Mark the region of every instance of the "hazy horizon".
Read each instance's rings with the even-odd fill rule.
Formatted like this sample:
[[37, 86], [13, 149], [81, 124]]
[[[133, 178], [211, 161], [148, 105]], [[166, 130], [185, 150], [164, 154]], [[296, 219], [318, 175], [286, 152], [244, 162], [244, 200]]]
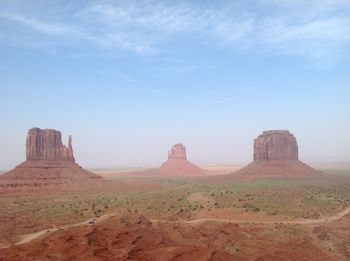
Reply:
[[0, 170], [10, 169], [25, 160], [25, 141], [27, 132], [31, 127], [51, 128], [61, 131], [64, 145], [70, 133], [73, 137], [73, 147], [76, 160], [82, 167], [93, 168], [157, 165], [167, 159], [167, 151], [174, 143], [184, 143], [189, 160], [198, 164], [217, 164], [249, 162], [253, 159], [253, 140], [264, 130], [287, 129], [296, 137], [299, 147], [299, 159], [308, 162], [350, 162], [350, 2], [341, 0], [299, 1], [254, 0], [248, 3], [244, 1], [168, 1], [41, 1], [34, 2], [6, 0], [0, 2], [0, 115], [2, 124], [0, 139]]

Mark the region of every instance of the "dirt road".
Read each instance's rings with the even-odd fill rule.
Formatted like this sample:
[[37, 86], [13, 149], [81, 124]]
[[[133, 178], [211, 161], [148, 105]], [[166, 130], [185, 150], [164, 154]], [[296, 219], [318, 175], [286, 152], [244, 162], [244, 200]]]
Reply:
[[[96, 224], [101, 222], [115, 215], [113, 214], [108, 214], [95, 218], [91, 218], [83, 222], [63, 226], [55, 228], [47, 229], [37, 232], [29, 234], [23, 235], [21, 236], [21, 240], [13, 245], [19, 245], [24, 244], [33, 240], [41, 237], [45, 235], [45, 236], [51, 233], [61, 229], [65, 229], [78, 226], [90, 224]], [[12, 245], [7, 245], [9, 246], [1, 247], [2, 248], [7, 248], [11, 246]]]
[[285, 224], [313, 224], [330, 222], [338, 220], [350, 213], [350, 206], [333, 216], [325, 218], [317, 219], [304, 219], [289, 221], [267, 221], [249, 220], [245, 220], [223, 219], [215, 219], [217, 218], [209, 219], [198, 219], [187, 221], [173, 221], [155, 220], [151, 220], [153, 224], [160, 223], [178, 223], [187, 224], [198, 225], [202, 224], [206, 222], [232, 223], [242, 223], [263, 224], [272, 224], [276, 223]]
[[[177, 221], [155, 220], [151, 220], [152, 224], [156, 225], [160, 223], [170, 223], [199, 225], [207, 222], [230, 223], [240, 223], [263, 224], [273, 224], [277, 223], [282, 224], [313, 224], [330, 222], [338, 220], [350, 213], [350, 206], [333, 216], [325, 218], [317, 219], [305, 220], [305, 219], [290, 221], [263, 221], [245, 220], [223, 219], [198, 219], [187, 221]], [[50, 229], [43, 230], [35, 233], [28, 234], [21, 236], [22, 240], [13, 245], [24, 244], [41, 237], [49, 234], [60, 229], [65, 229], [78, 226], [90, 224], [96, 224], [101, 222], [116, 215], [112, 214], [107, 214], [101, 216], [98, 218], [92, 218], [87, 220], [83, 222], [78, 223]], [[1, 248], [8, 248], [12, 246], [9, 245]]]

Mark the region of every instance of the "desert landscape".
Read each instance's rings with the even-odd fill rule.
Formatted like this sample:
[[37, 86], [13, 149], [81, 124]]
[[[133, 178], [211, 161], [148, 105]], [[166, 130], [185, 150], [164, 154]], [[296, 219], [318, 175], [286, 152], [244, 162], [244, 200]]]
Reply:
[[298, 261], [350, 261], [350, 0], [121, 0], [48, 1], [0, 0], [0, 261]]
[[237, 260], [349, 260], [350, 253], [350, 167], [345, 164], [320, 166], [316, 170], [298, 161], [298, 147], [295, 137], [287, 131], [268, 131], [254, 141], [254, 162], [246, 166], [212, 166], [207, 169], [190, 165], [190, 173], [181, 161], [188, 160], [184, 145], [176, 145], [169, 151], [168, 158], [176, 161], [165, 168], [138, 170], [121, 171], [115, 170], [96, 170], [94, 175], [74, 163], [71, 137], [69, 143], [70, 157], [62, 156], [67, 154], [59, 131], [34, 128], [28, 131], [26, 146], [27, 160], [14, 169], [0, 176], [0, 204], [2, 208], [0, 216], [1, 245], [0, 260]]

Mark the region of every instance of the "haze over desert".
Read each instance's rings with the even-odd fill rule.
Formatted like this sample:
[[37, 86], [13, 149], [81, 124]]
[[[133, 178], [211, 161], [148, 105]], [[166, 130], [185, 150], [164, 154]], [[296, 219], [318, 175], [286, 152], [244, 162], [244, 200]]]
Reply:
[[350, 84], [350, 2], [341, 0], [279, 1], [272, 0], [202, 1], [132, 0], [46, 1], [2, 0], [0, 7], [0, 261], [230, 261], [234, 260], [265, 261], [341, 261], [350, 260]]

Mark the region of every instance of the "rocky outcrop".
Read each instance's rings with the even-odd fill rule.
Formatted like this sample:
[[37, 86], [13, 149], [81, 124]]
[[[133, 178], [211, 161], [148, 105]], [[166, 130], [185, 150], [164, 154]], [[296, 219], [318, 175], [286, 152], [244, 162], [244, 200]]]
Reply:
[[237, 171], [235, 175], [241, 175], [253, 177], [280, 177], [297, 178], [318, 176], [320, 173], [316, 170], [302, 162], [298, 158], [298, 147], [296, 139], [293, 134], [286, 130], [268, 130], [270, 131], [265, 131], [254, 140], [254, 161], [250, 164], [238, 171]]
[[68, 141], [68, 148], [62, 144], [61, 136], [61, 132], [51, 129], [45, 129], [33, 128], [28, 131], [26, 143], [26, 160], [47, 160], [51, 161], [62, 160], [75, 161], [73, 154], [72, 143], [72, 138], [73, 137], [69, 136]]
[[254, 161], [261, 160], [298, 160], [298, 147], [296, 139], [289, 131], [285, 130], [273, 130], [269, 131], [265, 131], [254, 140]]
[[[23, 260], [27, 261], [40, 260], [72, 260], [76, 261], [101, 260], [148, 261], [152, 260], [165, 261], [191, 261], [226, 261], [239, 260], [243, 261], [252, 260], [316, 260], [320, 261], [339, 260], [349, 260], [340, 258], [336, 259], [331, 255], [321, 249], [318, 241], [314, 241], [305, 235], [304, 229], [293, 229], [288, 225], [274, 225], [275, 229], [271, 232], [271, 226], [256, 224], [249, 224], [247, 219], [247, 225], [239, 225], [235, 222], [204, 222], [200, 220], [191, 224], [182, 224], [192, 210], [181, 211], [181, 201], [172, 211], [171, 222], [166, 222], [154, 220], [149, 220], [134, 213], [130, 214], [125, 210], [120, 208], [107, 218], [108, 215], [97, 218], [93, 225], [67, 226], [61, 230], [61, 216], [50, 224], [57, 224], [58, 229], [53, 233], [47, 233], [25, 244], [14, 244], [7, 248], [0, 249], [0, 260], [13, 261]], [[42, 218], [36, 222], [28, 222], [29, 218], [23, 220], [17, 217], [15, 221], [10, 223], [6, 218], [2, 218], [2, 227], [17, 225], [16, 229], [11, 229], [11, 234], [15, 235], [22, 231], [30, 231], [39, 226], [43, 227]], [[336, 228], [344, 227], [344, 255], [338, 255], [345, 257], [348, 244], [347, 227], [341, 222]], [[212, 214], [206, 214], [218, 218], [230, 218], [225, 216], [227, 210]], [[56, 210], [59, 215], [65, 210]], [[171, 202], [164, 202], [165, 206]], [[8, 235], [2, 235], [3, 239]]]
[[126, 175], [135, 176], [186, 176], [203, 175], [207, 174], [207, 172], [187, 160], [186, 150], [185, 146], [179, 143], [172, 146], [172, 147], [168, 152], [168, 159], [158, 168], [141, 171], [131, 172], [125, 173]]
[[168, 160], [162, 164], [160, 168], [157, 170], [163, 175], [200, 175], [204, 173], [205, 173], [205, 171], [193, 164], [187, 160], [186, 150], [185, 146], [179, 143], [180, 144], [175, 144], [168, 153]]
[[168, 159], [180, 159], [187, 160], [186, 151], [186, 147], [184, 145], [180, 144], [175, 144], [168, 153]]
[[69, 186], [74, 185], [76, 189], [82, 189], [89, 183], [97, 185], [96, 180], [102, 180], [101, 177], [82, 168], [76, 163], [73, 154], [71, 135], [68, 139], [68, 147], [62, 145], [61, 132], [51, 129], [45, 129], [33, 128], [28, 131], [26, 143], [26, 161], [22, 163], [12, 170], [0, 176], [0, 194], [10, 192], [16, 191], [20, 192], [25, 190], [38, 189], [56, 189]]

